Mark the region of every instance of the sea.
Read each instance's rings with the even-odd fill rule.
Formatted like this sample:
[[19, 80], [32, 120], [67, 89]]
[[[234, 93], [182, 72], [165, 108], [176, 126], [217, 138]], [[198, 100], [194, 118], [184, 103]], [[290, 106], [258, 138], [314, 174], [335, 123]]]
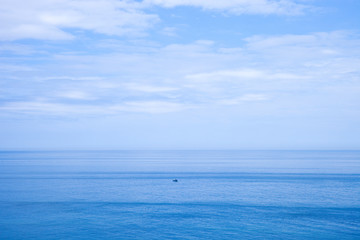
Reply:
[[360, 151], [237, 151], [233, 150], [213, 151], [202, 150], [160, 151], [0, 151], [0, 240], [15, 239], [127, 239], [131, 240], [172, 239], [353, 239], [360, 239]]

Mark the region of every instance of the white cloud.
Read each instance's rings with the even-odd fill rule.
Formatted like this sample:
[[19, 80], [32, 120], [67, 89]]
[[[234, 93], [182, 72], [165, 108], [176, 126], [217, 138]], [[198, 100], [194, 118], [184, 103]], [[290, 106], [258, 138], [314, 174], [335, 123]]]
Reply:
[[35, 77], [35, 80], [40, 81], [44, 81], [61, 80], [80, 81], [99, 81], [103, 80], [103, 77], [93, 76], [47, 76], [45, 77]]
[[299, 73], [319, 79], [326, 81], [340, 75], [344, 77], [343, 73], [359, 73], [358, 65], [360, 53], [360, 44], [359, 37], [356, 33], [343, 31], [335, 31], [333, 32], [323, 32], [304, 35], [261, 36], [248, 38], [247, 50], [258, 57], [257, 62], [264, 65], [270, 63], [273, 68], [283, 68], [292, 69]]
[[5, 53], [9, 53], [17, 55], [30, 55], [36, 53], [36, 51], [31, 47], [27, 45], [19, 44], [3, 44], [1, 45], [0, 46], [0, 52], [1, 54]]
[[227, 105], [237, 105], [241, 103], [248, 102], [256, 102], [261, 101], [268, 100], [268, 98], [266, 95], [262, 94], [245, 94], [242, 96], [230, 99], [225, 99], [218, 101], [218, 104]]
[[252, 69], [243, 69], [241, 70], [224, 70], [206, 73], [201, 73], [193, 74], [186, 76], [186, 78], [198, 81], [205, 81], [216, 80], [221, 81], [225, 79], [223, 78], [235, 78], [242, 79], [257, 78], [261, 78], [266, 76], [264, 73], [258, 70]]
[[[7, 104], [15, 100], [10, 98], [15, 95], [17, 101], [35, 102], [35, 105], [18, 105], [18, 111], [36, 107], [38, 97], [50, 99], [55, 108], [68, 107], [69, 99], [83, 99], [84, 109], [91, 106], [89, 111], [112, 113], [127, 112], [160, 112], [179, 111], [195, 107], [211, 107], [217, 104], [225, 104], [230, 105], [239, 104], [243, 107], [254, 102], [264, 105], [273, 104], [274, 107], [286, 105], [289, 110], [291, 103], [301, 105], [301, 97], [309, 95], [317, 96], [326, 95], [325, 91], [330, 91], [329, 87], [338, 88], [336, 94], [340, 100], [350, 89], [353, 94], [359, 85], [360, 44], [357, 36], [347, 32], [332, 32], [328, 33], [316, 33], [304, 35], [262, 36], [247, 38], [247, 44], [234, 48], [219, 48], [216, 42], [203, 40], [185, 44], [172, 44], [161, 46], [144, 43], [144, 50], [135, 52], [118, 49], [110, 53], [97, 52], [86, 54], [59, 54], [51, 58], [45, 58], [28, 65], [29, 68], [39, 70], [30, 72], [9, 72], [7, 78], [14, 80], [0, 82], [5, 95], [2, 110], [12, 111], [17, 108], [3, 108]], [[319, 104], [314, 101], [312, 106]]]
[[73, 105], [75, 104], [70, 105], [59, 103], [54, 103], [43, 101], [30, 101], [28, 102], [11, 102], [4, 105], [0, 107], [1, 110], [4, 111], [17, 112], [23, 114], [37, 114], [64, 115], [73, 114], [77, 115], [86, 114], [104, 114], [105, 111], [98, 107], [91, 106]]
[[171, 36], [172, 37], [177, 36], [177, 28], [171, 27], [166, 27], [162, 29], [161, 32], [163, 35]]
[[125, 87], [130, 90], [144, 92], [150, 93], [165, 92], [169, 92], [178, 90], [178, 88], [162, 86], [155, 86], [147, 85], [136, 83], [128, 83], [130, 84], [125, 84]]
[[[0, 40], [14, 40], [27, 38], [45, 40], [72, 40], [75, 36], [73, 30], [91, 31], [97, 33], [113, 36], [136, 35], [142, 34], [160, 20], [158, 14], [146, 13], [153, 6], [167, 7], [186, 6], [199, 7], [208, 10], [224, 11], [233, 14], [273, 14], [288, 15], [301, 14], [308, 7], [290, 0], [229, 0], [225, 1], [211, 0], [145, 0], [141, 2], [133, 0], [103, 0], [99, 1], [93, 0], [34, 0], [30, 1], [14, 0], [2, 0], [0, 7]], [[162, 33], [171, 36], [176, 36], [175, 28], [167, 26], [163, 28]]]
[[224, 70], [206, 73], [191, 74], [185, 77], [188, 79], [198, 81], [224, 81], [228, 79], [248, 80], [249, 79], [273, 79], [277, 80], [288, 79], [304, 79], [308, 77], [301, 75], [297, 75], [289, 73], [265, 72], [261, 70], [257, 69], [240, 69], [238, 70]]
[[266, 100], [269, 98], [265, 95], [261, 94], [247, 94], [243, 95], [240, 99], [240, 100], [245, 101], [259, 101]]
[[72, 99], [83, 100], [91, 100], [96, 99], [96, 98], [83, 91], [78, 91], [74, 90], [72, 91], [60, 92], [55, 95], [64, 98]]
[[151, 113], [164, 113], [181, 111], [189, 108], [189, 106], [180, 103], [163, 101], [135, 101], [131, 102], [125, 102], [124, 104], [111, 107], [110, 109], [116, 111], [138, 112]]
[[128, 112], [149, 113], [154, 114], [175, 112], [184, 110], [190, 107], [180, 103], [161, 101], [132, 101], [110, 105], [103, 105], [69, 104], [49, 102], [45, 100], [40, 101], [18, 102], [10, 102], [2, 106], [0, 106], [0, 110], [5, 111], [12, 112], [16, 112], [24, 114], [29, 114], [62, 115], [71, 115], [75, 116], [82, 115], [111, 115], [118, 114], [122, 112]]
[[157, 5], [168, 8], [180, 6], [187, 6], [200, 7], [207, 10], [215, 10], [224, 11], [235, 14], [268, 14], [291, 15], [295, 15], [303, 13], [308, 7], [302, 4], [299, 4], [293, 1], [289, 0], [228, 0], [224, 1], [214, 0], [144, 0], [145, 3]]
[[139, 34], [159, 20], [155, 14], [147, 14], [140, 10], [137, 2], [128, 1], [106, 0], [99, 1], [89, 0], [35, 0], [31, 1], [11, 0], [3, 0], [0, 6], [1, 15], [0, 16], [0, 40], [13, 40], [25, 38], [41, 39], [46, 40], [68, 40], [74, 37], [67, 29], [79, 29], [92, 31], [98, 33], [110, 35]]
[[25, 65], [25, 64], [18, 65], [12, 64], [0, 64], [0, 72], [17, 72], [28, 72], [37, 71], [37, 69], [33, 67]]
[[70, 40], [74, 38], [71, 34], [65, 32], [58, 28], [54, 26], [42, 24], [38, 24], [34, 23], [35, 24], [21, 24], [14, 26], [9, 26], [11, 27], [6, 26], [0, 33], [1, 40], [13, 40], [27, 38], [39, 39], [50, 40]]
[[321, 32], [309, 34], [301, 35], [297, 35], [291, 34], [276, 36], [254, 36], [244, 39], [248, 42], [247, 46], [251, 49], [259, 49], [257, 50], [269, 49], [279, 47], [323, 47], [321, 48], [328, 47], [333, 47], [342, 42], [351, 34], [344, 31], [334, 31], [332, 32]]

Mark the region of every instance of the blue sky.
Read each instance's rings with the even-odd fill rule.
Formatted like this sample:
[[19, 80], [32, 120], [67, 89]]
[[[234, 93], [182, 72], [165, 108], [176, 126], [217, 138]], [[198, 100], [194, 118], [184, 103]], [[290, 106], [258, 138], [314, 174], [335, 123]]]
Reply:
[[123, 0], [35, 0], [26, 2], [18, 0], [1, 0], [0, 13], [0, 149], [360, 149], [360, 14], [360, 2], [356, 0], [230, 0], [226, 1], [198, 0], [145, 0], [141, 1]]

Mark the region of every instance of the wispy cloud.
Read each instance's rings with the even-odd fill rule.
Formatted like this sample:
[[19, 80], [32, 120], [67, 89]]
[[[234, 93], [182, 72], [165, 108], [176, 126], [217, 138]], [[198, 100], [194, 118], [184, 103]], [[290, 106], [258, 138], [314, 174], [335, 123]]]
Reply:
[[218, 100], [218, 104], [225, 105], [236, 105], [247, 102], [255, 102], [267, 100], [269, 99], [268, 96], [267, 96], [263, 94], [243, 94], [245, 95], [236, 98], [228, 99], [223, 99], [219, 101]]
[[24, 55], [30, 55], [36, 53], [36, 50], [31, 47], [27, 45], [21, 44], [7, 43], [9, 44], [4, 44], [0, 45], [0, 53], [3, 55], [7, 54]]
[[193, 74], [186, 76], [186, 78], [191, 79], [193, 79], [199, 81], [220, 80], [220, 81], [227, 77], [234, 78], [243, 79], [264, 77], [265, 75], [264, 73], [258, 70], [250, 69], [245, 69], [241, 70], [225, 70], [206, 73], [201, 73]]
[[276, 69], [272, 70], [264, 70], [260, 68], [237, 69], [227, 70], [223, 70], [212, 72], [210, 72], [191, 74], [184, 77], [188, 80], [188, 87], [199, 88], [208, 88], [212, 86], [217, 89], [223, 89], [225, 88], [229, 90], [234, 89], [249, 89], [256, 90], [256, 88], [263, 89], [262, 85], [266, 85], [266, 88], [269, 90], [280, 87], [275, 83], [282, 83], [284, 88], [287, 84], [296, 82], [301, 81], [305, 81], [312, 78], [311, 77], [301, 73], [294, 73], [280, 72]]
[[[291, 137], [297, 143], [297, 133], [303, 133], [303, 142], [307, 143], [310, 138], [316, 143], [319, 138], [326, 144], [333, 133], [341, 135], [332, 138], [342, 145], [347, 136], [352, 135], [352, 142], [357, 144], [360, 94], [360, 38], [355, 1], [274, 0], [16, 0], [1, 0], [0, 9], [0, 132], [4, 137], [0, 141], [1, 146], [19, 146], [18, 142], [23, 140], [23, 146], [30, 146], [35, 138], [49, 145], [69, 139], [69, 146], [76, 142], [93, 141], [94, 146], [98, 144], [98, 136], [119, 147], [130, 146], [127, 140], [132, 139], [135, 145], [141, 140], [145, 147], [161, 134], [157, 141], [164, 143], [171, 137], [175, 143], [179, 143], [178, 136], [190, 147], [189, 136], [200, 143], [214, 141], [212, 146], [243, 147], [250, 142], [272, 143], [275, 136], [287, 143]], [[62, 141], [55, 138], [54, 132], [63, 136]]]
[[163, 35], [171, 36], [172, 37], [177, 36], [177, 32], [176, 34], [177, 29], [173, 27], [166, 27], [162, 29], [161, 32]]
[[55, 95], [62, 98], [74, 99], [83, 100], [91, 100], [96, 99], [96, 98], [87, 93], [83, 91], [67, 91], [63, 92], [60, 92]]
[[303, 13], [309, 7], [305, 5], [294, 2], [296, 1], [286, 0], [276, 1], [264, 0], [234, 0], [228, 1], [206, 0], [144, 0], [145, 3], [157, 5], [169, 8], [173, 7], [182, 6], [187, 6], [200, 7], [207, 10], [213, 10], [224, 11], [235, 14], [268, 14], [291, 15], [295, 15]]
[[334, 47], [338, 44], [344, 41], [349, 41], [349, 37], [353, 34], [351, 32], [343, 31], [333, 31], [331, 32], [320, 32], [309, 34], [296, 35], [294, 34], [289, 34], [277, 36], [254, 36], [246, 38], [245, 37], [245, 41], [249, 44], [247, 46], [252, 49], [269, 49], [279, 47], [279, 46], [284, 47], [286, 46], [291, 47], [313, 47], [317, 46], [328, 47]]
[[164, 113], [181, 111], [190, 108], [190, 106], [180, 103], [164, 101], [136, 101], [132, 102], [125, 102], [124, 104], [110, 107], [111, 110], [118, 111], [138, 112], [149, 113]]
[[40, 81], [55, 81], [53, 80], [60, 81], [64, 80], [75, 81], [100, 81], [104, 78], [103, 77], [93, 76], [44, 76], [42, 77], [35, 77], [35, 80]]
[[152, 93], [166, 92], [170, 92], [178, 90], [178, 88], [171, 87], [146, 85], [138, 83], [128, 83], [130, 84], [125, 84], [125, 87], [130, 90], [143, 92]]
[[50, 40], [69, 40], [75, 37], [68, 29], [79, 29], [107, 35], [115, 35], [119, 36], [124, 35], [139, 34], [159, 20], [157, 15], [144, 13], [138, 6], [138, 2], [134, 1], [120, 1], [114, 0], [92, 1], [85, 1], [77, 0], [73, 1], [67, 0], [54, 0], [50, 1], [42, 0], [27, 1], [16, 0], [12, 1], [3, 1], [0, 7], [0, 11], [5, 14], [0, 14], [0, 40], [13, 40], [27, 38]]
[[1, 111], [6, 111], [24, 114], [28, 114], [63, 115], [80, 115], [84, 114], [88, 115], [95, 114], [103, 114], [107, 112], [100, 108], [99, 107], [69, 104], [58, 103], [54, 103], [43, 101], [30, 101], [26, 102], [10, 102], [0, 106]]
[[41, 100], [43, 101], [15, 102], [10, 102], [4, 105], [0, 106], [0, 110], [8, 112], [12, 112], [24, 114], [50, 115], [63, 116], [77, 116], [81, 115], [92, 116], [99, 116], [114, 115], [125, 112], [144, 113], [157, 114], [175, 112], [191, 108], [191, 106], [182, 104], [181, 103], [161, 101], [131, 101], [115, 104], [101, 104], [97, 105], [81, 104], [73, 104], [57, 103]]
[[36, 71], [38, 70], [34, 67], [29, 66], [25, 64], [0, 64], [0, 72], [6, 72], [10, 73], [15, 72], [29, 72]]
[[[301, 14], [310, 7], [291, 0], [234, 0], [230, 1], [202, 0], [146, 0], [142, 1], [128, 0], [104, 0], [100, 1], [64, 0], [39, 0], [27, 1], [15, 0], [9, 1], [2, 1], [0, 8], [1, 13], [0, 18], [0, 40], [10, 41], [20, 39], [61, 40], [71, 40], [77, 37], [75, 31], [89, 31], [95, 33], [111, 36], [133, 36], [144, 35], [146, 31], [160, 21], [159, 14], [149, 12], [155, 6], [168, 8], [180, 6], [198, 7], [208, 10], [225, 12], [238, 15], [245, 14], [261, 14], [294, 15]], [[162, 33], [171, 36], [176, 36], [175, 28], [167, 26], [163, 28]]]
[[[1, 109], [8, 112], [14, 111], [26, 114], [38, 112], [53, 114], [57, 112], [100, 114], [104, 112], [114, 114], [130, 112], [157, 113], [190, 109], [195, 107], [206, 108], [216, 105], [257, 104], [280, 106], [296, 101], [297, 106], [301, 103], [300, 97], [307, 94], [320, 95], [326, 91], [333, 91], [337, 85], [337, 95], [349, 93], [353, 94], [359, 78], [360, 42], [351, 32], [330, 32], [302, 35], [264, 35], [245, 38], [245, 43], [235, 48], [225, 48], [214, 41], [201, 40], [183, 44], [152, 45], [144, 42], [144, 51], [125, 51], [115, 48], [113, 52], [94, 51], [87, 54], [56, 54], [45, 57], [33, 57], [40, 60], [27, 65], [23, 64], [15, 65], [13, 71], [4, 64], [3, 79], [0, 79], [3, 93]], [[38, 71], [15, 71], [22, 66]], [[45, 109], [60, 109], [58, 111]], [[126, 42], [122, 42], [125, 49]]]
[[234, 70], [224, 70], [212, 72], [192, 74], [185, 77], [188, 79], [199, 81], [223, 81], [230, 78], [231, 79], [245, 80], [248, 79], [271, 79], [280, 80], [285, 79], [289, 80], [294, 79], [305, 79], [309, 77], [303, 75], [297, 75], [292, 73], [276, 72], [266, 72], [259, 69], [236, 69]]

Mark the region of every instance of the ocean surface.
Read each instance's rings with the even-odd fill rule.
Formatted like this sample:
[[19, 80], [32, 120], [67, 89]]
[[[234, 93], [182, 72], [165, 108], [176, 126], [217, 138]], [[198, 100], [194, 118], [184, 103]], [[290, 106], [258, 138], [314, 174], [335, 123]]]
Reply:
[[132, 239], [310, 239], [360, 239], [360, 151], [0, 151], [0, 239]]

